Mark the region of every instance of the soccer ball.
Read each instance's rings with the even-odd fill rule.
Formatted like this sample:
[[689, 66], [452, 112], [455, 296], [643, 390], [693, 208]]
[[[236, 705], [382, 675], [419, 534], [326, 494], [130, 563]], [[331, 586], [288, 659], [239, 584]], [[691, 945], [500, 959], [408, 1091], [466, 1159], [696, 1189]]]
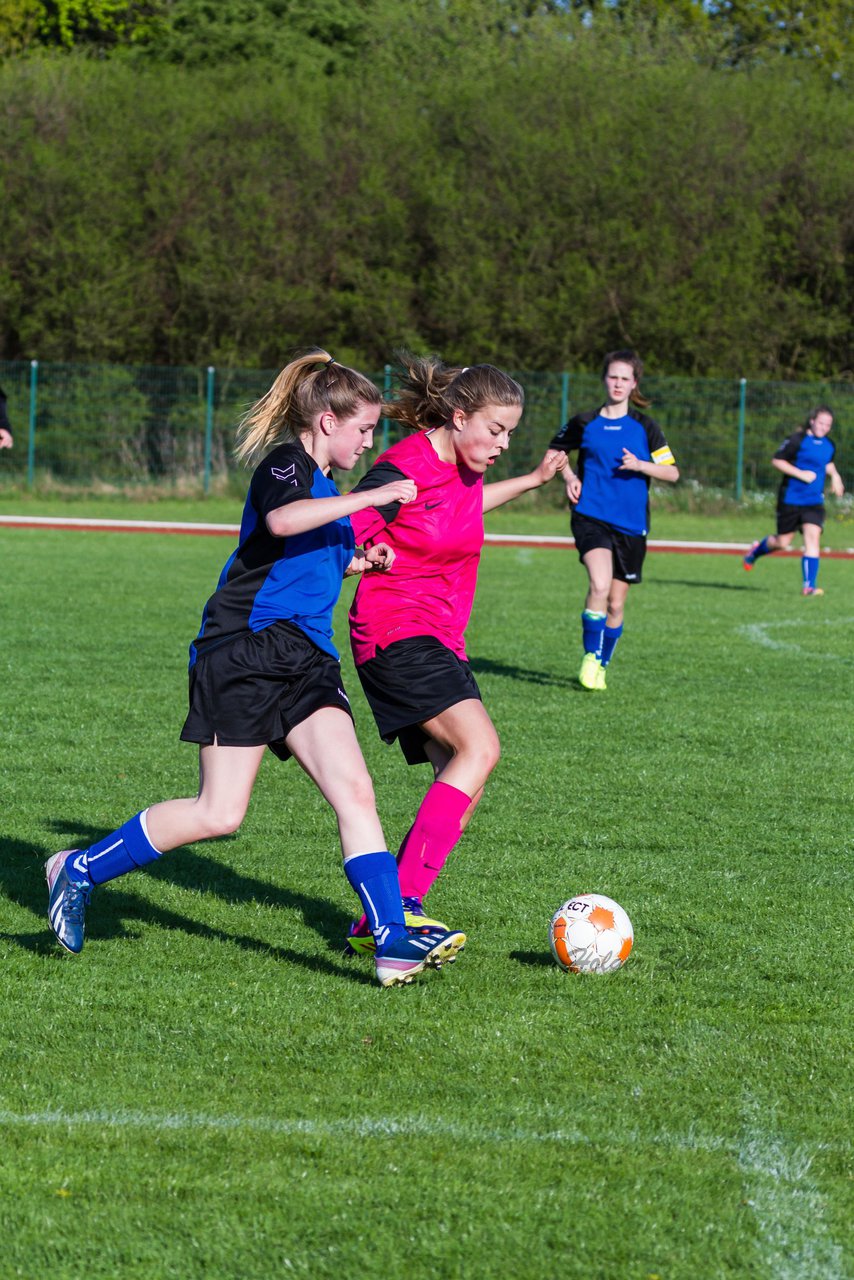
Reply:
[[631, 922], [625, 910], [610, 898], [599, 894], [582, 894], [568, 900], [559, 907], [551, 920], [549, 934], [552, 953], [560, 968], [573, 972], [607, 973], [619, 969], [628, 957], [633, 944], [633, 930]]

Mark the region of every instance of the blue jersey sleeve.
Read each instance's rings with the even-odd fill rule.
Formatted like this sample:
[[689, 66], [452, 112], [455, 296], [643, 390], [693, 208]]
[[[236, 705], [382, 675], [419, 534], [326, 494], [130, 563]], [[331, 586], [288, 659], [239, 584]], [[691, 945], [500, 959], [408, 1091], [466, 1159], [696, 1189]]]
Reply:
[[774, 459], [786, 461], [794, 465], [798, 456], [799, 451], [806, 434], [803, 429], [799, 429], [787, 437], [773, 455]]
[[557, 449], [569, 453], [574, 452], [580, 449], [583, 437], [584, 427], [596, 416], [595, 412], [576, 415], [567, 422], [553, 438], [549, 445], [549, 449]]

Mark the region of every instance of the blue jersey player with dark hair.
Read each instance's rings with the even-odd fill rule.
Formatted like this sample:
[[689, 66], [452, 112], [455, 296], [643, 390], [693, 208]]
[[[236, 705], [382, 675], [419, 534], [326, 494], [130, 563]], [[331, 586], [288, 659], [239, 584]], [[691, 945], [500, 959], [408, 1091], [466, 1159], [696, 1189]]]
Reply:
[[825, 520], [824, 489], [828, 477], [833, 495], [841, 498], [845, 491], [840, 475], [834, 463], [835, 445], [828, 437], [834, 421], [831, 409], [823, 405], [815, 409], [804, 425], [787, 438], [773, 456], [772, 465], [783, 475], [778, 494], [776, 534], [769, 535], [754, 544], [743, 560], [744, 568], [750, 571], [761, 557], [779, 550], [788, 550], [798, 530], [803, 534], [802, 577], [802, 595], [808, 597], [824, 595], [823, 590], [817, 586], [820, 557], [820, 539]]
[[572, 508], [571, 526], [578, 554], [587, 572], [589, 584], [582, 617], [583, 658], [579, 674], [582, 688], [601, 691], [606, 690], [606, 671], [622, 632], [626, 599], [630, 585], [640, 583], [649, 523], [649, 486], [651, 480], [674, 482], [680, 478], [674, 457], [658, 424], [640, 410], [650, 404], [637, 389], [644, 367], [634, 351], [620, 349], [605, 356], [602, 369], [606, 398], [601, 408], [574, 416], [550, 443], [550, 450], [579, 455], [575, 473], [568, 464], [563, 472], [567, 495]]
[[336, 813], [347, 879], [360, 899], [376, 942], [376, 974], [383, 987], [409, 982], [424, 969], [453, 959], [466, 942], [463, 933], [408, 925], [405, 917], [395, 859], [388, 850], [375, 806], [372, 783], [359, 747], [332, 637], [332, 614], [345, 575], [390, 568], [392, 548], [380, 542], [364, 553], [357, 551], [349, 517], [368, 506], [412, 502], [417, 490], [411, 479], [395, 480], [376, 490], [341, 497], [330, 475], [330, 468], [350, 469], [371, 442], [381, 409], [381, 396], [370, 380], [317, 349], [292, 361], [240, 423], [238, 457], [255, 467], [242, 519], [239, 542], [205, 608], [199, 633], [191, 647], [189, 712], [180, 737], [199, 745], [199, 794], [154, 804], [87, 848], [61, 851], [46, 861], [50, 925], [62, 947], [76, 955], [83, 947], [85, 910], [93, 888], [146, 865], [178, 846], [236, 831], [244, 816], [266, 747], [283, 760], [293, 755]]

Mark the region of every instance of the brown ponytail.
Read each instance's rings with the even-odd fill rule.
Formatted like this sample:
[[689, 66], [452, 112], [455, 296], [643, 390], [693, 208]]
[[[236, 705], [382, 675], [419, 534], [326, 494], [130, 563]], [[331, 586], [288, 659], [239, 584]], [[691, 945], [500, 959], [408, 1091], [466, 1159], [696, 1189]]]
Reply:
[[419, 357], [407, 352], [398, 353], [398, 359], [405, 372], [401, 378], [397, 398], [384, 406], [384, 414], [413, 430], [428, 430], [445, 425], [452, 418], [455, 408], [470, 414], [490, 404], [504, 406], [524, 406], [524, 390], [515, 380], [501, 370], [487, 364], [464, 367], [447, 365], [435, 356]]

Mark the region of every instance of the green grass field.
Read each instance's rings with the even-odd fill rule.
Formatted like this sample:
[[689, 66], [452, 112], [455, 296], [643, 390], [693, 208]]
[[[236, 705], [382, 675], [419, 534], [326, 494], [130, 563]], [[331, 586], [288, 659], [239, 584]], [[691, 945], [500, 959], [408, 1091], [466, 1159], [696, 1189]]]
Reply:
[[[748, 577], [733, 556], [650, 554], [603, 696], [576, 687], [584, 577], [573, 552], [487, 548], [469, 651], [505, 751], [482, 806], [430, 898], [431, 910], [470, 935], [458, 964], [403, 990], [380, 991], [369, 964], [341, 956], [341, 937], [356, 904], [343, 876], [332, 815], [295, 766], [266, 759], [247, 821], [236, 836], [168, 854], [157, 867], [96, 891], [83, 955], [62, 955], [47, 931], [42, 860], [54, 850], [101, 836], [151, 801], [195, 791], [195, 751], [177, 740], [185, 709], [185, 650], [230, 545], [226, 539], [0, 529], [0, 667], [2, 1040], [0, 1044], [0, 1276], [58, 1280], [322, 1277], [557, 1277], [561, 1280], [839, 1280], [853, 1275], [851, 912], [854, 564], [822, 562], [823, 599], [801, 599], [797, 560], [768, 558]], [[602, 891], [625, 905], [635, 925], [635, 948], [624, 970], [605, 978], [560, 973], [548, 954], [547, 920], [563, 899], [579, 891]], [[347, 658], [344, 669], [390, 842], [404, 834], [428, 778], [379, 742]]]

